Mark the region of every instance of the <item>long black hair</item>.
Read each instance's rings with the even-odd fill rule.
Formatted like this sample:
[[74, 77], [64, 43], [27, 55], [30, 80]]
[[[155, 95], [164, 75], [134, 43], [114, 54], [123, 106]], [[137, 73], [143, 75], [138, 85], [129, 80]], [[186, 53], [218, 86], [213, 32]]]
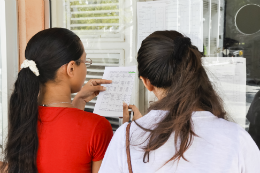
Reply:
[[37, 155], [38, 145], [37, 124], [38, 120], [38, 98], [40, 87], [40, 85], [44, 85], [48, 81], [55, 80], [57, 70], [63, 65], [70, 62], [79, 60], [83, 53], [84, 48], [78, 36], [69, 30], [61, 28], [54, 28], [48, 29], [39, 32], [31, 38], [26, 47], [25, 56], [27, 60], [33, 60], [36, 64], [40, 74], [38, 77], [28, 68], [21, 69], [14, 86], [14, 90], [11, 96], [9, 106], [9, 121], [8, 138], [4, 154], [5, 154], [4, 163], [2, 170], [7, 169], [7, 173], [37, 173], [36, 159]]
[[197, 134], [193, 131], [192, 120], [192, 111], [201, 110], [209, 111], [219, 118], [226, 118], [226, 113], [223, 106], [222, 100], [214, 90], [210, 81], [202, 64], [202, 53], [198, 51], [197, 47], [191, 44], [190, 38], [184, 36], [176, 31], [158, 31], [153, 33], [143, 41], [137, 56], [139, 76], [149, 79], [153, 86], [164, 89], [166, 93], [164, 98], [154, 103], [148, 110], [168, 110], [169, 112], [162, 121], [158, 123], [154, 129], [147, 129], [138, 124], [137, 125], [144, 130], [150, 133], [148, 143], [144, 148], [143, 162], [149, 162], [149, 153], [165, 144], [174, 131], [175, 136], [175, 153], [169, 161], [175, 161], [182, 158], [185, 160], [184, 154], [191, 145], [193, 138]]

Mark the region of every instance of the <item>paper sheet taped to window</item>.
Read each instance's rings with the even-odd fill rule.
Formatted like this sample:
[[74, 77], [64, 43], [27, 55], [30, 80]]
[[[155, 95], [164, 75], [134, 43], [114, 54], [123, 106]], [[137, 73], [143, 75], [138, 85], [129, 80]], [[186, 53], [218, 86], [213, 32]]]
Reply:
[[148, 36], [155, 31], [164, 30], [174, 30], [178, 31], [188, 37], [190, 37], [193, 45], [197, 46], [200, 51], [203, 52], [203, 0], [156, 0], [158, 1], [142, 2], [137, 2], [137, 21], [138, 23], [137, 50], [139, 49], [143, 40]]

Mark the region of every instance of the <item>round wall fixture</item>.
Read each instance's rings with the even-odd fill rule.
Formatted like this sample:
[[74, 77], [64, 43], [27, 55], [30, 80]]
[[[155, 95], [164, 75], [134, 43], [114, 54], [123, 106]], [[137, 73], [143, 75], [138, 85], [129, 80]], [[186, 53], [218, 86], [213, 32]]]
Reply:
[[250, 5], [246, 5], [240, 8], [237, 13], [235, 19], [235, 23], [237, 28], [242, 34], [251, 35], [256, 33], [260, 31], [260, 6], [258, 5], [252, 4], [248, 4]]

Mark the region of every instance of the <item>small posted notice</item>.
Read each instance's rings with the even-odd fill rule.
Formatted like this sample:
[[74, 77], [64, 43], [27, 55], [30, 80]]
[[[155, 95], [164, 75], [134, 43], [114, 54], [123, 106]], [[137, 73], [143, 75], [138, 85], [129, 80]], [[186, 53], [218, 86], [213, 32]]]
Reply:
[[246, 59], [241, 57], [203, 57], [203, 63], [208, 75], [210, 80], [213, 84], [215, 89], [220, 96], [224, 102], [225, 108], [229, 116], [231, 116], [234, 121], [239, 124], [244, 128], [246, 124]]
[[129, 67], [106, 67], [104, 72], [103, 79], [112, 80], [112, 84], [103, 84], [102, 86], [106, 87], [106, 91], [100, 93], [97, 99], [97, 101], [93, 112], [102, 116], [111, 117], [122, 117], [123, 115], [123, 102], [130, 104], [130, 100], [132, 95], [132, 92], [134, 87], [136, 72], [136, 66], [133, 66]]

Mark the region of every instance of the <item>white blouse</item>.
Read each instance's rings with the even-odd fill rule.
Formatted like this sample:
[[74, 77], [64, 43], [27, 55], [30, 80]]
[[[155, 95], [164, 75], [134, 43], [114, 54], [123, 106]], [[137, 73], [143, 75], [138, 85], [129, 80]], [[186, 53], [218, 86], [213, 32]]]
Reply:
[[[192, 119], [194, 126], [194, 131], [200, 137], [194, 137], [194, 140], [191, 146], [184, 154], [184, 155], [188, 162], [181, 158], [177, 166], [177, 162], [173, 163], [172, 161], [164, 165], [175, 153], [174, 133], [165, 144], [155, 151], [150, 152], [150, 159], [148, 163], [144, 163], [143, 160], [144, 151], [141, 149], [147, 144], [146, 140], [149, 134], [142, 130], [133, 122], [130, 129], [130, 150], [133, 173], [151, 173], [155, 172], [160, 173], [166, 173], [170, 172], [175, 173], [253, 173], [260, 173], [260, 151], [248, 133], [237, 124], [218, 118], [211, 113], [206, 111], [193, 112]], [[125, 145], [126, 127], [128, 123], [124, 123], [115, 133], [110, 143], [102, 163], [99, 173], [129, 173], [128, 169], [126, 151]], [[147, 128], [153, 128], [156, 123], [161, 121], [167, 112], [165, 111], [157, 111], [153, 110], [143, 117], [137, 120], [140, 125]]]

